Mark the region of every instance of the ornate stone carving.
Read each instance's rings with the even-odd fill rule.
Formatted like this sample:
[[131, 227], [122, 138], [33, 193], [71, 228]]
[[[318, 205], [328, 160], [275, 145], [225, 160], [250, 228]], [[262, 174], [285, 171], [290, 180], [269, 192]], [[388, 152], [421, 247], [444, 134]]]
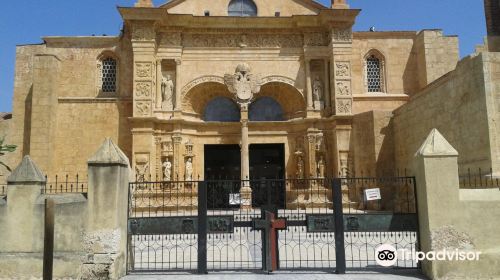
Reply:
[[334, 42], [348, 42], [352, 41], [352, 32], [351, 28], [348, 28], [344, 29], [334, 29], [332, 38]]
[[151, 93], [151, 83], [149, 82], [137, 82], [136, 85], [136, 97], [140, 98], [149, 97], [150, 97]]
[[350, 63], [348, 62], [336, 62], [335, 65], [335, 76], [338, 77], [345, 78], [349, 78], [351, 75]]
[[350, 99], [337, 99], [337, 113], [340, 114], [351, 114], [352, 112], [352, 100]]
[[292, 86], [295, 87], [295, 81], [292, 79], [287, 77], [274, 75], [272, 76], [268, 76], [261, 79], [261, 84], [263, 85], [268, 83], [277, 82], [284, 83]]
[[316, 32], [312, 32], [308, 33], [304, 33], [304, 45], [307, 46], [328, 46], [329, 42], [328, 41], [328, 33]]
[[136, 181], [139, 182], [145, 182], [148, 178], [149, 174], [149, 156], [146, 154], [137, 154], [136, 157], [135, 172], [136, 170]]
[[182, 37], [181, 33], [177, 32], [173, 33], [162, 33], [160, 39], [160, 45], [167, 46], [180, 46], [182, 43]]
[[351, 85], [350, 81], [337, 81], [336, 84], [336, 91], [337, 95], [340, 95], [347, 96], [351, 95]]
[[165, 110], [168, 109], [173, 109], [173, 106], [175, 103], [174, 84], [172, 80], [170, 75], [166, 75], [165, 77], [162, 77], [161, 88], [161, 92], [162, 96], [161, 98], [162, 102], [161, 104], [161, 108]]
[[204, 76], [197, 78], [194, 80], [190, 82], [182, 88], [181, 93], [183, 96], [196, 86], [203, 83], [209, 82], [213, 82], [221, 84], [225, 84], [224, 78], [223, 77], [215, 76], [207, 75], [209, 76]]
[[243, 64], [238, 65], [236, 69], [234, 74], [226, 74], [224, 79], [229, 91], [234, 94], [238, 103], [242, 104], [246, 104], [250, 103], [256, 93], [260, 92], [261, 83], [261, 79], [256, 75], [252, 74], [249, 65], [245, 63], [241, 63]]
[[138, 101], [136, 104], [137, 111], [138, 115], [143, 116], [147, 116], [149, 115], [151, 110], [150, 103], [149, 101]]
[[184, 35], [183, 40], [183, 46], [188, 47], [246, 47], [293, 47], [298, 48], [303, 47], [303, 43], [302, 36], [298, 34], [252, 34], [252, 36], [247, 36], [244, 34], [188, 34], [190, 33]]
[[152, 63], [148, 62], [143, 62], [139, 63], [136, 63], [136, 76], [139, 78], [151, 78], [152, 76]]
[[140, 23], [133, 26], [132, 39], [135, 40], [140, 41], [144, 41], [155, 40], [155, 36], [156, 36], [153, 25], [152, 24], [144, 23]]

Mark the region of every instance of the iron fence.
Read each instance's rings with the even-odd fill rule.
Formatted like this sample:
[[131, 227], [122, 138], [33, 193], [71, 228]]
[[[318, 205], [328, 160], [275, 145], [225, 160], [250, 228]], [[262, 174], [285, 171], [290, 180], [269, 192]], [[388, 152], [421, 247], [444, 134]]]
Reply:
[[[414, 177], [386, 177], [379, 178], [291, 179], [261, 180], [223, 180], [156, 182], [135, 182], [130, 184], [129, 208], [128, 267], [129, 272], [175, 271], [218, 270], [263, 270], [265, 261], [265, 232], [255, 228], [255, 221], [263, 218], [263, 209], [276, 213], [276, 220], [285, 220], [285, 228], [277, 230], [276, 247], [279, 257], [277, 264], [280, 269], [335, 270], [339, 261], [337, 253], [342, 250], [347, 268], [368, 268], [376, 265], [376, 248], [382, 244], [389, 243], [397, 248], [418, 251], [419, 246], [415, 183]], [[243, 207], [244, 198], [241, 190], [242, 186], [249, 186], [252, 191], [251, 206]], [[344, 228], [339, 238], [332, 223], [339, 217], [343, 220]], [[416, 261], [397, 261], [396, 267], [418, 268]], [[205, 233], [200, 235], [201, 225], [198, 221], [207, 221]], [[341, 185], [334, 188], [334, 182]]]
[[41, 194], [56, 194], [73, 193], [88, 194], [88, 186], [87, 182], [81, 181], [78, 174], [72, 180], [68, 174], [61, 179], [57, 174], [54, 181], [49, 181], [46, 175], [46, 184], [42, 187]]
[[496, 188], [500, 189], [500, 177], [493, 176], [493, 171], [491, 168], [486, 170], [479, 168], [478, 167], [477, 171], [471, 171], [471, 169], [459, 176], [459, 185], [461, 189], [492, 189]]

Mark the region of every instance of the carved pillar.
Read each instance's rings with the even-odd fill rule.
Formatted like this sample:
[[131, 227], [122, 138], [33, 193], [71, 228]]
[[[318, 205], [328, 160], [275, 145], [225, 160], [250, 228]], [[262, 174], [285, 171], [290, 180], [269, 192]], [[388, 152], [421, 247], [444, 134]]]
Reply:
[[316, 176], [316, 147], [316, 132], [308, 132], [307, 136], [308, 142], [307, 140], [308, 161], [308, 168], [307, 172], [308, 172], [307, 176], [310, 178], [315, 178]]
[[154, 175], [156, 179], [156, 181], [162, 181], [163, 177], [162, 175], [163, 171], [162, 173], [161, 151], [161, 144], [162, 140], [161, 137], [157, 136], [156, 138], [155, 136], [155, 173]]
[[134, 56], [134, 84], [133, 88], [134, 94], [134, 110], [133, 117], [147, 117], [151, 116], [154, 104], [152, 103], [156, 94], [156, 60], [155, 56], [156, 42], [156, 35], [153, 23], [152, 21], [137, 21], [132, 26], [132, 45]]
[[175, 76], [175, 95], [174, 110], [181, 110], [181, 97], [182, 99], [181, 93], [181, 89], [179, 81], [181, 64], [181, 60], [180, 59], [176, 59], [175, 61], [176, 65]]
[[[241, 121], [242, 127], [241, 150], [241, 180], [250, 180], [249, 155], [249, 140], [248, 117], [248, 105], [242, 103], [241, 108]], [[244, 181], [240, 190], [241, 204], [241, 209], [252, 209], [252, 192], [249, 181]]]
[[331, 75], [333, 83], [333, 91], [334, 108], [333, 113], [336, 115], [353, 115], [352, 109], [353, 99], [351, 87], [352, 77], [351, 61], [352, 45], [352, 30], [350, 26], [349, 28], [339, 29], [333, 29], [331, 36], [332, 38], [332, 60], [333, 62]]
[[313, 103], [312, 88], [311, 73], [310, 68], [311, 70], [311, 61], [310, 59], [306, 59], [305, 61], [306, 73], [306, 77], [307, 97], [307, 109], [309, 110], [313, 110]]
[[177, 133], [172, 136], [173, 144], [174, 155], [173, 158], [173, 175], [174, 181], [180, 180], [178, 178], [182, 178], [183, 174], [181, 173], [180, 160], [182, 157], [181, 152], [182, 136]]
[[162, 80], [163, 76], [162, 71], [162, 60], [157, 60], [156, 63], [157, 74], [156, 83], [156, 96], [155, 100], [156, 100], [155, 104], [156, 104], [155, 108], [159, 110], [162, 108], [162, 90], [161, 92]]

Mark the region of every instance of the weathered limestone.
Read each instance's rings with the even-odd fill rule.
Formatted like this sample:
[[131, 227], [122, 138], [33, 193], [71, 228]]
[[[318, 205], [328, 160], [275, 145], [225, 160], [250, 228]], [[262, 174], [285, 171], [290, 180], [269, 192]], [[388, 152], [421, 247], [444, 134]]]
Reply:
[[500, 228], [496, 218], [500, 213], [497, 206], [500, 198], [497, 189], [492, 198], [486, 199], [493, 194], [488, 190], [475, 190], [475, 196], [465, 198], [464, 190], [459, 190], [458, 169], [457, 159], [458, 153], [435, 128], [434, 128], [415, 155], [415, 172], [417, 183], [417, 191], [421, 244], [421, 250], [425, 252], [443, 250], [456, 251], [454, 250], [481, 252], [479, 261], [423, 261], [423, 272], [432, 279], [448, 279], [474, 277], [481, 279], [490, 279], [499, 275], [500, 271], [498, 266], [494, 265], [500, 258], [500, 237], [484, 233], [486, 224], [489, 232], [497, 232]]
[[[0, 205], [0, 251], [0, 274], [7, 279], [31, 279], [42, 275], [44, 203], [46, 196], [41, 195], [41, 189], [45, 184], [45, 176], [29, 156], [25, 156], [21, 163], [8, 178], [7, 204]], [[55, 233], [58, 239], [55, 244], [54, 265], [54, 276], [58, 278], [67, 277], [76, 278], [76, 274], [83, 259], [83, 253], [81, 239], [85, 222], [83, 218], [86, 213], [86, 199], [81, 195], [69, 196], [63, 195], [55, 197], [56, 205], [56, 214]]]
[[108, 137], [103, 144], [93, 156], [88, 160], [89, 170], [89, 185], [93, 186], [89, 189], [88, 198], [89, 202], [88, 225], [84, 237], [84, 248], [88, 256], [86, 261], [83, 265], [80, 275], [81, 279], [118, 279], [126, 274], [127, 217], [128, 203], [129, 161], [125, 155]]

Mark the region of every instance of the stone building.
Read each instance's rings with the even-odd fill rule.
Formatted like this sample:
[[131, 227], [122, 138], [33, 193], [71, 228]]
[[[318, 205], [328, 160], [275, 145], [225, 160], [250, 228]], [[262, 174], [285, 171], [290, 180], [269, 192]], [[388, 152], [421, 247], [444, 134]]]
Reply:
[[[446, 36], [439, 30], [376, 32], [353, 32], [352, 27], [360, 10], [350, 9], [345, 0], [334, 1], [327, 7], [311, 0], [281, 0], [277, 1], [251, 0], [173, 0], [155, 8], [149, 0], [139, 0], [134, 7], [118, 7], [124, 23], [120, 36], [64, 37], [43, 37], [43, 44], [18, 46], [12, 120], [7, 134], [9, 142], [18, 145], [18, 151], [8, 159], [14, 167], [24, 155], [30, 155], [48, 175], [85, 173], [87, 160], [106, 136], [111, 137], [128, 156], [138, 179], [193, 180], [216, 177], [249, 178], [318, 177], [367, 173], [375, 175], [401, 168], [411, 168], [407, 160], [433, 127], [438, 127], [463, 156], [459, 160], [465, 166], [496, 167], [496, 132], [488, 121], [495, 112], [483, 109], [494, 104], [483, 98], [491, 98], [490, 90], [498, 92], [498, 78], [487, 76], [498, 69], [498, 55], [494, 53], [498, 30], [498, 1], [486, 1], [490, 36], [484, 48], [459, 63], [458, 39], [454, 36]], [[463, 88], [465, 99], [453, 103], [455, 96], [442, 97], [461, 90], [454, 87]], [[454, 113], [443, 111], [439, 104], [452, 104]], [[476, 141], [484, 132], [491, 136], [487, 146], [484, 140]], [[449, 125], [449, 121], [458, 118], [466, 120], [463, 124]], [[480, 134], [466, 132], [472, 127], [483, 129]], [[497, 63], [487, 72], [486, 62]], [[478, 99], [467, 94], [483, 96]], [[471, 91], [471, 86], [482, 90]]]

